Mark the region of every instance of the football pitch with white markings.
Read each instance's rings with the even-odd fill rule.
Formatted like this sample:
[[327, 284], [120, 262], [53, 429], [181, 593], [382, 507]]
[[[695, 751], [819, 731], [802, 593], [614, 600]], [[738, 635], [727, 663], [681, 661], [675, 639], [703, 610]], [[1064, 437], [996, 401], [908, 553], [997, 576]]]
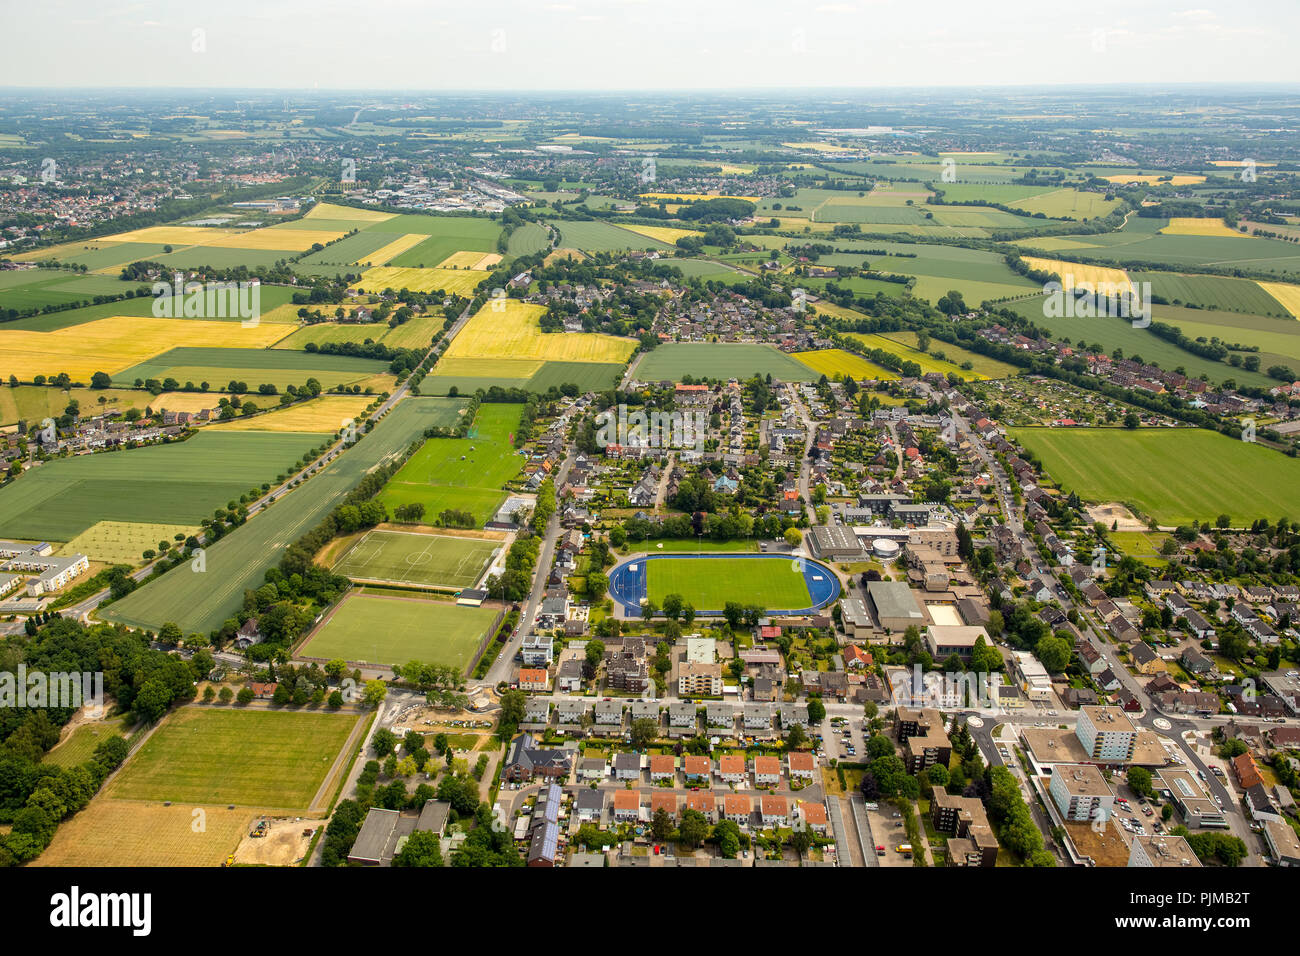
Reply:
[[471, 587], [479, 580], [501, 542], [475, 538], [386, 530], [374, 530], [367, 533], [341, 557], [332, 570], [353, 579], [446, 587]]

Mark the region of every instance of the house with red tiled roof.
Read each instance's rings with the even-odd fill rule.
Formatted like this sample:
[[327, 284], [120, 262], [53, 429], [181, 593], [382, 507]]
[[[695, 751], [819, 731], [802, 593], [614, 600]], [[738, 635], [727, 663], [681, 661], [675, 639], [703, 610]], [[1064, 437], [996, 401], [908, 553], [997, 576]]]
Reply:
[[718, 762], [719, 776], [723, 781], [737, 785], [744, 782], [746, 774], [745, 759], [740, 755], [729, 754], [721, 757]]
[[1263, 779], [1260, 773], [1252, 753], [1248, 752], [1234, 757], [1232, 761], [1234, 772], [1237, 777], [1240, 787], [1244, 790], [1263, 783]]
[[716, 822], [717, 804], [715, 794], [711, 791], [701, 791], [687, 794], [686, 809], [694, 810], [703, 814], [711, 823]]
[[652, 815], [661, 809], [670, 815], [676, 817], [678, 810], [678, 795], [672, 792], [652, 792], [650, 800], [650, 811]]
[[635, 789], [629, 790], [615, 790], [613, 804], [613, 813], [615, 821], [632, 822], [639, 820], [641, 802], [640, 791]]
[[780, 758], [773, 756], [756, 756], [754, 760], [754, 772], [756, 785], [767, 786], [780, 784], [781, 769]]
[[687, 755], [683, 758], [685, 776], [688, 782], [707, 782], [711, 774], [712, 763], [709, 757], [701, 755]]
[[760, 800], [762, 824], [766, 827], [783, 827], [789, 825], [789, 801], [785, 796], [763, 795]]
[[650, 760], [650, 775], [652, 780], [656, 781], [666, 779], [671, 780], [676, 774], [676, 761], [674, 756], [670, 754], [664, 755], [651, 755]]
[[812, 830], [818, 833], [826, 833], [828, 825], [828, 818], [824, 804], [815, 802], [800, 802], [797, 811], [799, 818]]
[[843, 653], [844, 662], [847, 668], [863, 669], [871, 666], [873, 662], [872, 655], [857, 645], [850, 644], [845, 646]]
[[752, 810], [752, 801], [748, 795], [728, 794], [723, 797], [723, 817], [743, 826], [748, 825]]
[[787, 757], [788, 772], [792, 780], [812, 780], [815, 772], [815, 759], [811, 753], [796, 751], [791, 751]]

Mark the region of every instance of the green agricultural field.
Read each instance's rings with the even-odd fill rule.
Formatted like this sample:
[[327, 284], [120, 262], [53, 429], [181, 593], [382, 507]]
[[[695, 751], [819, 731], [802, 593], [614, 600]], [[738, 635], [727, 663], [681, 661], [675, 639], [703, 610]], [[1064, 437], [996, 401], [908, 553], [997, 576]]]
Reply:
[[96, 295], [120, 295], [137, 286], [109, 276], [85, 275], [59, 269], [37, 269], [4, 271], [0, 272], [0, 312], [9, 309], [21, 310], [74, 303], [90, 303]]
[[524, 458], [514, 449], [512, 435], [519, 426], [522, 405], [485, 403], [480, 406], [469, 438], [430, 438], [389, 482], [379, 497], [392, 513], [400, 505], [417, 502], [425, 505], [425, 521], [432, 521], [445, 509], [471, 511], [479, 525], [490, 519], [505, 497], [504, 485], [522, 470]]
[[[1261, 372], [1254, 373], [1190, 353], [1155, 335], [1149, 329], [1133, 328], [1132, 320], [1119, 317], [1048, 317], [1044, 315], [1044, 300], [1041, 296], [1014, 302], [1008, 307], [1025, 316], [1054, 337], [1076, 343], [1083, 341], [1090, 348], [1098, 344], [1103, 353], [1112, 354], [1118, 349], [1127, 358], [1139, 358], [1169, 370], [1182, 367], [1190, 377], [1206, 376], [1208, 381], [1218, 384], [1230, 378], [1241, 384], [1271, 387], [1277, 383]], [[1153, 317], [1162, 321], [1169, 321], [1165, 307], [1155, 306], [1153, 310]], [[1237, 336], [1224, 334], [1225, 338], [1236, 340]], [[1203, 313], [1208, 319], [1218, 313]]]
[[394, 258], [388, 265], [395, 267], [422, 267], [433, 268], [455, 252], [464, 251], [496, 252], [501, 226], [492, 220], [475, 217], [441, 217], [417, 215], [400, 215], [384, 222], [374, 224], [368, 231], [390, 234], [390, 241], [398, 237], [391, 234], [426, 234], [429, 238]]
[[[1009, 377], [1019, 374], [1020, 369], [1016, 366], [1003, 362], [937, 339], [931, 338], [929, 352], [933, 361], [933, 353], [942, 353], [948, 362], [957, 366], [956, 373], [968, 378], [974, 377], [995, 379]], [[916, 332], [898, 331], [880, 333], [880, 337], [903, 345], [908, 351], [899, 355], [905, 358], [914, 358], [918, 337]], [[962, 364], [969, 361], [973, 370], [967, 371], [960, 368]]]
[[122, 769], [107, 791], [114, 798], [198, 804], [233, 804], [267, 808], [308, 809], [357, 722], [356, 714], [187, 706], [170, 714]]
[[[173, 348], [154, 358], [117, 373], [113, 378], [118, 385], [131, 386], [137, 380], [174, 378], [179, 384], [209, 382], [214, 390], [222, 390], [231, 380], [244, 382], [255, 392], [258, 385], [270, 383], [281, 389], [290, 384], [301, 385], [309, 378], [316, 378], [324, 388], [356, 381], [386, 372], [389, 363], [370, 359], [278, 349], [208, 348]], [[251, 398], [257, 403], [258, 395]]]
[[873, 334], [850, 332], [846, 336], [860, 342], [868, 349], [881, 349], [904, 360], [915, 362], [921, 369], [923, 374], [934, 372], [944, 374], [953, 373], [964, 378], [973, 380], [988, 377], [976, 369], [966, 370], [961, 369], [959, 363], [948, 359], [937, 359], [931, 352], [938, 351], [948, 355], [947, 343], [932, 339], [930, 352], [922, 352], [909, 345], [895, 333], [885, 334], [877, 333]]
[[713, 558], [707, 560], [693, 559], [657, 559], [646, 563], [647, 593], [650, 601], [661, 607], [667, 594], [680, 594], [699, 611], [722, 610], [729, 601], [757, 605], [770, 609], [793, 609], [810, 607], [812, 600], [803, 574], [794, 572], [790, 562], [781, 560], [765, 560]]
[[363, 593], [346, 596], [300, 650], [300, 655], [326, 660], [340, 658], [352, 663], [397, 666], [413, 660], [450, 666], [466, 672], [473, 664], [477, 649], [499, 612], [497, 608], [459, 606], [453, 602], [410, 597], [394, 597]]
[[185, 525], [99, 521], [60, 548], [59, 553], [67, 555], [82, 553], [92, 560], [115, 564], [139, 564], [146, 549], [156, 550], [160, 541], [175, 543], [175, 534], [187, 536], [201, 533], [199, 524]]
[[352, 265], [392, 242], [394, 238], [393, 234], [372, 230], [363, 230], [340, 240], [315, 253], [305, 256], [300, 262], [311, 265]]
[[1160, 555], [1161, 547], [1171, 535], [1152, 532], [1109, 532], [1107, 538], [1125, 555], [1130, 556], [1142, 563], [1154, 568], [1165, 567], [1169, 562]]
[[561, 236], [558, 247], [578, 249], [585, 252], [591, 252], [652, 249], [661, 251], [673, 248], [669, 244], [602, 221], [567, 221], [556, 224]]
[[1042, 462], [1048, 474], [1064, 489], [1092, 502], [1123, 502], [1167, 526], [1214, 519], [1227, 513], [1237, 527], [1261, 517], [1300, 516], [1300, 462], [1253, 443], [1238, 441], [1204, 429], [1012, 428], [1011, 435]]
[[[1153, 295], [1161, 297], [1173, 305], [1197, 306], [1204, 309], [1268, 316], [1272, 315], [1295, 322], [1285, 308], [1254, 281], [1221, 276], [1199, 275], [1186, 275], [1164, 272], [1130, 272], [1130, 277], [1135, 283], [1150, 282]], [[1213, 317], [1207, 317], [1207, 321], [1213, 321]]]
[[771, 375], [776, 380], [794, 382], [813, 382], [820, 376], [794, 358], [770, 345], [721, 343], [667, 343], [646, 354], [633, 374], [640, 381], [680, 381], [686, 374], [697, 378], [724, 379], [747, 379], [757, 375]]
[[[1067, 250], [1096, 264], [1122, 266], [1131, 263], [1154, 262], [1187, 269], [1203, 266], [1246, 269], [1253, 272], [1276, 273], [1279, 280], [1300, 276], [1300, 248], [1295, 243], [1254, 237], [1214, 237], [1144, 233], [1126, 229], [1118, 232], [1076, 237], [1053, 237], [1044, 240], [1028, 239], [1016, 243], [1023, 248]], [[1147, 218], [1142, 228], [1166, 221]]]
[[478, 582], [501, 543], [497, 540], [385, 530], [371, 530], [335, 562], [332, 571], [354, 579], [457, 588], [471, 587]]
[[441, 373], [436, 370], [421, 382], [421, 391], [425, 394], [446, 394], [451, 387], [457, 388], [459, 394], [468, 395], [481, 388], [485, 390], [495, 386], [506, 388], [519, 388], [541, 393], [547, 392], [550, 388], [570, 384], [576, 385], [582, 392], [607, 390], [617, 385], [625, 366], [621, 364], [588, 362], [544, 362], [538, 370], [527, 376], [512, 376], [507, 373], [510, 367], [507, 361], [495, 360], [502, 368], [502, 375], [494, 377], [468, 376], [453, 372]]
[[507, 253], [512, 257], [532, 255], [547, 249], [549, 245], [549, 235], [545, 227], [537, 223], [529, 222], [517, 227], [511, 234], [508, 240]]
[[329, 440], [324, 434], [215, 431], [200, 433], [186, 441], [110, 453], [55, 459], [32, 469], [0, 489], [0, 536], [28, 540], [69, 541], [101, 520], [192, 526], [251, 488], [272, 480], [310, 449]]
[[[113, 621], [157, 630], [165, 621], [175, 621], [187, 632], [210, 633], [240, 609], [244, 590], [261, 586], [266, 569], [278, 562], [289, 545], [318, 524], [369, 471], [405, 451], [429, 427], [454, 425], [465, 405], [457, 399], [410, 397], [403, 399], [354, 445], [306, 482], [277, 501], [270, 508], [206, 549], [206, 572], [197, 574], [186, 564], [149, 583], [107, 608], [101, 616]], [[221, 435], [244, 438], [257, 433], [232, 432]], [[286, 437], [272, 433], [258, 436], [274, 439]]]

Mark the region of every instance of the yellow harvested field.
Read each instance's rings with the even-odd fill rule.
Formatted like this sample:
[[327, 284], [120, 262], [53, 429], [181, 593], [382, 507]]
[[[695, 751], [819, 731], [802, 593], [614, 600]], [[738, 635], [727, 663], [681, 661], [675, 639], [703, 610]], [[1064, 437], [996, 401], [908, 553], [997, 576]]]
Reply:
[[[1208, 164], [1217, 167], [1230, 167], [1239, 168], [1245, 166], [1247, 162], [1246, 160], [1220, 160], [1218, 161], [1212, 161]], [[1278, 164], [1274, 162], [1252, 161], [1254, 166], [1262, 168], [1267, 167], [1274, 167]]]
[[264, 228], [203, 243], [213, 247], [255, 250], [279, 250], [299, 252], [309, 250], [313, 244], [319, 243], [323, 245], [343, 237], [347, 232], [336, 230], [316, 230], [273, 228]]
[[218, 423], [205, 427], [218, 430], [274, 432], [332, 433], [339, 430], [345, 422], [356, 419], [376, 397], [372, 396], [349, 395], [345, 396], [323, 396], [306, 403], [301, 403], [246, 419], [236, 419], [229, 422]]
[[851, 352], [839, 349], [825, 349], [806, 352], [792, 353], [792, 357], [813, 370], [830, 378], [849, 376], [855, 379], [895, 380], [899, 377], [896, 373], [874, 364]]
[[1166, 177], [1154, 175], [1129, 175], [1122, 174], [1103, 177], [1106, 181], [1117, 184], [1135, 182], [1150, 186], [1158, 183], [1178, 186], [1199, 184], [1206, 181], [1206, 177], [1198, 175], [1179, 174]]
[[786, 142], [781, 144], [787, 148], [812, 150], [817, 152], [836, 153], [853, 152], [849, 148], [836, 145], [819, 142]]
[[145, 523], [104, 520], [96, 523], [57, 550], [61, 555], [85, 554], [93, 561], [109, 563], [139, 564], [142, 560], [142, 552], [147, 549], [156, 549], [160, 541], [173, 541], [177, 532], [186, 536], [200, 533], [201, 529], [197, 526]]
[[443, 357], [437, 364], [434, 371], [438, 374], [446, 376], [453, 375], [467, 377], [500, 378], [529, 378], [540, 371], [544, 363], [540, 360], [497, 358], [467, 358]]
[[700, 232], [695, 230], [682, 228], [646, 225], [619, 223], [620, 227], [638, 234], [670, 244], [675, 244], [678, 239], [688, 236], [698, 237], [704, 235]]
[[125, 316], [105, 318], [49, 332], [0, 329], [0, 378], [15, 375], [26, 381], [39, 372], [50, 376], [66, 371], [75, 381], [88, 382], [97, 370], [113, 374], [170, 349], [183, 347], [265, 348], [284, 336], [282, 325], [266, 324], [244, 329], [239, 322]]
[[220, 228], [175, 226], [153, 226], [111, 235], [101, 241], [123, 242], [156, 243], [178, 245], [199, 245], [212, 246], [245, 234], [246, 231]]
[[386, 213], [375, 210], [362, 209], [328, 203], [317, 203], [306, 214], [303, 218], [308, 220], [313, 218], [336, 221], [381, 222], [394, 218], [394, 214]]
[[94, 251], [116, 246], [117, 242], [113, 240], [102, 238], [97, 238], [92, 240], [75, 241], [41, 248], [7, 256], [16, 262], [41, 261], [48, 259], [60, 259], [64, 257], [87, 251]]
[[1275, 299], [1295, 317], [1300, 319], [1300, 286], [1286, 283], [1266, 282], [1261, 281], [1257, 283], [1261, 288]]
[[1101, 289], [1105, 291], [1121, 289], [1132, 292], [1131, 280], [1123, 270], [1111, 268], [1029, 256], [1021, 256], [1022, 261], [1035, 270], [1055, 273], [1060, 276], [1062, 286], [1068, 291], [1078, 287], [1094, 290]]
[[571, 259], [575, 262], [581, 262], [588, 258], [586, 254], [580, 250], [572, 248], [558, 248], [550, 253], [544, 260], [544, 265], [548, 266], [552, 265], [556, 262], [560, 262]]
[[372, 267], [363, 272], [357, 286], [368, 291], [381, 292], [389, 287], [395, 290], [407, 289], [418, 292], [442, 291], [455, 294], [471, 294], [489, 273], [485, 271], [403, 267]]
[[1246, 237], [1246, 234], [1228, 227], [1221, 219], [1172, 217], [1168, 225], [1158, 231], [1164, 234], [1200, 236], [1209, 237]]
[[636, 343], [632, 340], [596, 333], [542, 333], [538, 321], [545, 312], [545, 307], [507, 300], [498, 312], [498, 302], [488, 302], [469, 321], [453, 341], [446, 355], [447, 359], [533, 359], [543, 361], [622, 363], [631, 355]]
[[399, 348], [428, 349], [434, 334], [443, 328], [443, 320], [442, 316], [421, 315], [413, 318], [391, 329], [381, 337], [382, 343], [391, 348]]
[[454, 269], [489, 270], [502, 260], [502, 256], [497, 253], [485, 253], [477, 251], [457, 251], [438, 264], [437, 268], [444, 269]]
[[673, 193], [661, 193], [651, 192], [640, 194], [640, 198], [644, 199], [689, 202], [721, 198], [732, 199], [739, 199], [756, 203], [761, 201], [760, 197], [711, 194]]
[[356, 264], [361, 265], [380, 266], [385, 265], [394, 258], [424, 241], [429, 237], [423, 234], [405, 234], [375, 251], [364, 258], [357, 260]]
[[181, 866], [218, 866], [232, 853], [259, 813], [245, 806], [231, 811], [224, 806], [196, 807], [185, 805], [164, 806], [155, 802], [115, 800], [101, 796], [60, 825], [49, 847], [30, 866], [60, 866], [97, 867], [120, 866], [176, 867]]

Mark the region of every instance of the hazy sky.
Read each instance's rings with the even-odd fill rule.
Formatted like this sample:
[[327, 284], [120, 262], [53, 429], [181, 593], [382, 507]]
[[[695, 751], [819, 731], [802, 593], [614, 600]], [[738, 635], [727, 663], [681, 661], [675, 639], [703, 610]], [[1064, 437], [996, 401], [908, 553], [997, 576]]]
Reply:
[[207, 0], [0, 0], [6, 54], [0, 60], [0, 86], [119, 86], [446, 90], [451, 89], [627, 89], [1225, 82], [1300, 82], [1300, 2], [1296, 0], [1087, 0], [729, 0]]

